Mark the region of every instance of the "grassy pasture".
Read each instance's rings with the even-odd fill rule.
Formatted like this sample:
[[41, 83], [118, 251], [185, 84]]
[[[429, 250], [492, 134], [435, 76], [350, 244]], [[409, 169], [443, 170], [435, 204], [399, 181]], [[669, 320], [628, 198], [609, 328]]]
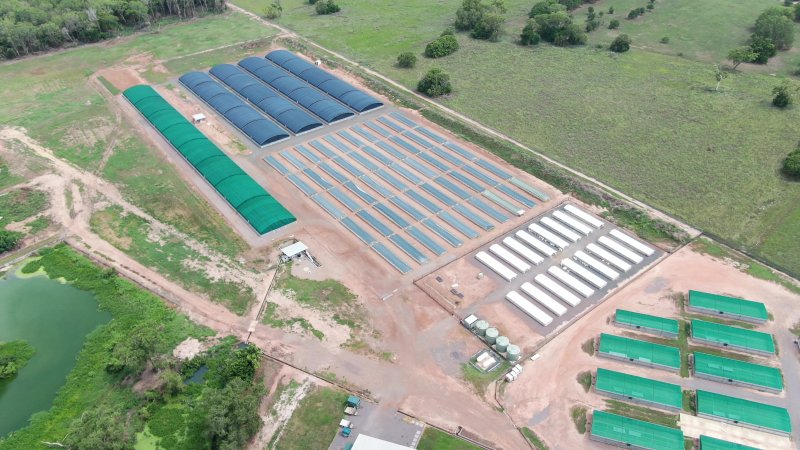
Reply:
[[[144, 75], [158, 73], [148, 69], [159, 64], [161, 81], [191, 69], [202, 67], [208, 53], [219, 55], [221, 51], [205, 51], [239, 42], [263, 39], [274, 33], [252, 19], [240, 14], [223, 14], [185, 22], [155, 26], [153, 30], [101, 43], [0, 64], [0, 123], [25, 127], [31, 136], [55, 151], [57, 155], [83, 168], [97, 172], [118, 185], [129, 198], [160, 220], [167, 222], [225, 254], [231, 256], [239, 254], [245, 245], [221, 217], [179, 177], [177, 171], [125, 124], [116, 125], [111, 107], [101, 93], [107, 88], [92, 85], [88, 78], [97, 70], [117, 64], [136, 64], [144, 68]], [[117, 144], [106, 164], [101, 165], [101, 157], [114, 136]], [[223, 51], [243, 51], [235, 46]], [[0, 175], [7, 177], [5, 170]]]
[[[513, 137], [566, 164], [797, 273], [800, 269], [800, 240], [795, 238], [800, 232], [800, 184], [786, 181], [778, 173], [780, 162], [799, 140], [794, 125], [800, 118], [800, 107], [780, 111], [770, 107], [771, 90], [780, 80], [760, 73], [736, 73], [723, 83], [720, 93], [712, 92], [715, 83], [710, 64], [636, 48], [627, 54], [617, 55], [590, 46], [566, 49], [543, 45], [526, 49], [513, 44], [530, 3], [508, 1], [509, 33], [501, 43], [477, 42], [460, 33], [461, 50], [437, 61], [421, 57], [424, 45], [450, 23], [459, 1], [404, 5], [402, 11], [360, 0], [342, 1], [343, 12], [329, 17], [317, 17], [298, 0], [287, 3], [279, 23], [375, 69], [413, 89], [422, 74], [432, 67], [440, 67], [450, 73], [455, 92], [440, 102]], [[703, 47], [711, 55], [721, 55], [748, 35], [747, 28], [761, 10], [777, 2], [747, 0], [734, 5], [726, 3], [725, 22], [715, 19], [710, 25], [685, 26], [684, 37], [670, 35], [673, 48], [703, 60]], [[703, 17], [718, 13], [716, 0], [704, 0], [700, 6], [681, 0], [657, 3], [656, 10], [635, 21], [622, 20], [622, 30], [657, 43], [677, 18], [695, 14], [691, 20], [705, 23]], [[420, 54], [416, 69], [396, 68], [395, 57], [403, 50]], [[616, 16], [627, 15], [627, 1], [615, 2]], [[589, 40], [609, 40], [606, 30], [597, 30]], [[599, 12], [612, 3], [603, 1], [594, 6]], [[706, 33], [721, 35], [706, 44]], [[252, 0], [237, 0], [245, 6]], [[356, 27], [367, 22], [372, 27]]]

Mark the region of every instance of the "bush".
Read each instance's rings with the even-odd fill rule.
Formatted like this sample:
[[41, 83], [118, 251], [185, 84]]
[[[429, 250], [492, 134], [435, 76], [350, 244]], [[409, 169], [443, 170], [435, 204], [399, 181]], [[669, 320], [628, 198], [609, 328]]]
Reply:
[[415, 66], [417, 58], [413, 53], [409, 52], [405, 52], [398, 55], [397, 61], [397, 65], [402, 68], [412, 68]]
[[547, 0], [535, 4], [532, 8], [529, 13], [529, 18], [533, 18], [539, 15], [555, 13], [561, 11], [566, 11], [566, 8], [555, 0]]
[[612, 19], [609, 23], [608, 29], [615, 29], [619, 28], [620, 23], [619, 20], [615, 19]]
[[756, 55], [752, 62], [759, 64], [766, 64], [769, 58], [775, 56], [777, 52], [777, 48], [770, 39], [753, 35], [751, 39], [750, 47], [755, 54]]
[[448, 74], [437, 68], [433, 68], [427, 72], [423, 78], [419, 82], [417, 86], [418, 91], [430, 97], [436, 97], [442, 95], [447, 94], [452, 92], [452, 88]]
[[608, 14], [614, 14], [614, 9], [612, 5], [608, 10]]
[[572, 10], [578, 8], [583, 2], [583, 0], [559, 0], [559, 3], [565, 6], [567, 10]]
[[621, 34], [615, 38], [609, 46], [609, 50], [614, 52], [619, 53], [627, 52], [630, 48], [631, 39], [625, 34]]
[[587, 33], [596, 30], [600, 25], [600, 21], [597, 19], [589, 19], [591, 20], [587, 20], [585, 24], [585, 28], [584, 28]]
[[503, 32], [503, 28], [502, 27], [505, 20], [500, 14], [484, 14], [472, 30], [470, 36], [475, 39], [488, 40], [492, 42], [497, 42], [500, 38]]
[[640, 7], [635, 9], [634, 9], [629, 12], [627, 18], [630, 20], [636, 19], [638, 17], [644, 14], [645, 13], [645, 9], [644, 7]]
[[459, 47], [458, 42], [455, 36], [447, 34], [441, 36], [427, 45], [424, 53], [426, 57], [433, 58], [440, 58], [454, 53]]
[[321, 0], [316, 3], [315, 10], [318, 15], [326, 15], [335, 13], [340, 11], [340, 7], [336, 4], [334, 0]]
[[790, 153], [784, 160], [782, 166], [782, 170], [785, 175], [791, 178], [795, 179], [800, 180], [800, 146], [799, 148]]
[[0, 254], [14, 249], [17, 247], [23, 236], [23, 234], [19, 232], [4, 230], [6, 229], [0, 229]]
[[794, 20], [796, 21], [800, 21], [800, 3], [794, 5], [794, 12], [793, 10]]
[[660, 43], [664, 44], [668, 44], [670, 40], [670, 38], [665, 36], [661, 38]]
[[773, 89], [774, 97], [772, 101], [773, 105], [779, 108], [784, 108], [791, 104], [792, 100], [789, 90], [788, 85], [784, 84], [774, 87]]
[[646, 7], [646, 9], [651, 10], [655, 9], [654, 8], [654, 4], [652, 3], [648, 3]]
[[281, 17], [282, 13], [282, 6], [280, 0], [275, 0], [264, 9], [263, 15], [266, 19], [273, 20], [277, 19], [277, 18]]
[[530, 19], [532, 20], [528, 20], [520, 36], [520, 45], [538, 45], [542, 37], [537, 33], [537, 25], [535, 20]]
[[754, 36], [766, 38], [772, 41], [778, 50], [786, 50], [792, 47], [793, 39], [793, 26], [792, 19], [795, 17], [789, 9], [781, 7], [772, 7], [765, 10], [758, 18], [755, 23], [754, 32]]
[[553, 43], [558, 46], [564, 46], [584, 44], [586, 41], [586, 35], [580, 27], [572, 23], [572, 18], [565, 12], [559, 12], [551, 14], [546, 14], [538, 16], [533, 19], [536, 23], [536, 32], [540, 35], [542, 40]]

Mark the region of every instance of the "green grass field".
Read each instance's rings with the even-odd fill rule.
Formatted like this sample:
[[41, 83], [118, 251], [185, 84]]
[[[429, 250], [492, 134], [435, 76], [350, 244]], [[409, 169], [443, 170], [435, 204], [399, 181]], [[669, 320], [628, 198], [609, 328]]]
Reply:
[[[287, 2], [279, 22], [412, 88], [427, 69], [438, 66], [449, 72], [456, 91], [441, 102], [620, 190], [794, 272], [800, 273], [800, 240], [795, 238], [800, 232], [800, 184], [788, 182], [778, 174], [780, 163], [800, 138], [793, 127], [800, 117], [800, 107], [781, 111], [770, 106], [771, 90], [780, 81], [761, 73], [738, 73], [724, 82], [720, 93], [712, 92], [715, 83], [710, 64], [636, 48], [621, 56], [587, 46], [567, 49], [545, 45], [523, 49], [512, 42], [530, 3], [508, 2], [511, 34], [499, 43], [479, 42], [459, 34], [460, 50], [446, 58], [431, 61], [421, 56], [424, 45], [450, 23], [458, 1], [404, 4], [402, 11], [360, 0], [342, 1], [343, 12], [329, 17], [317, 17], [298, 0]], [[699, 55], [708, 32], [724, 35], [707, 44], [708, 51], [715, 56], [748, 35], [741, 27], [754, 21], [759, 11], [775, 2], [749, 0], [735, 6], [711, 32], [693, 24], [684, 42], [675, 36], [669, 42], [686, 46], [685, 52]], [[663, 1], [637, 25], [640, 35], [660, 39], [674, 18], [696, 11], [698, 23], [716, 11], [678, 1], [668, 6]], [[416, 68], [411, 70], [394, 67], [397, 53], [408, 50], [421, 54]], [[703, 0], [702, 5], [721, 3], [715, 0]], [[622, 27], [635, 26], [624, 19]], [[373, 27], [358, 27], [367, 22]]]
[[477, 450], [481, 448], [468, 442], [450, 435], [431, 427], [426, 427], [419, 441], [417, 448], [419, 450]]
[[[119, 186], [129, 198], [157, 218], [171, 224], [228, 256], [236, 256], [245, 246], [239, 237], [213, 209], [180, 178], [176, 170], [126, 125], [116, 126], [110, 106], [98, 90], [107, 88], [94, 86], [87, 80], [94, 72], [133, 57], [142, 59], [144, 65], [162, 62], [168, 73], [159, 72], [161, 79], [178, 75], [187, 70], [202, 67], [208, 60], [206, 50], [241, 42], [266, 38], [275, 33], [242, 14], [224, 14], [185, 22], [156, 26], [150, 31], [102, 43], [6, 63], [0, 66], [0, 123], [26, 127], [31, 136], [54, 150], [58, 156], [89, 170], [100, 171], [101, 157], [113, 134], [117, 132], [117, 146], [101, 173]], [[243, 51], [234, 45], [224, 51]]]
[[324, 450], [328, 448], [338, 429], [338, 425], [341, 418], [347, 394], [335, 389], [316, 387], [301, 400], [284, 429], [279, 440], [273, 448], [277, 450]]

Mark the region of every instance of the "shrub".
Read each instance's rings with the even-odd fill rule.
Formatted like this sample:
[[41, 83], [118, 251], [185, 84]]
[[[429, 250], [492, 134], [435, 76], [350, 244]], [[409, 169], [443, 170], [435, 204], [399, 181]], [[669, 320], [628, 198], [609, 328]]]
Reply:
[[578, 8], [583, 2], [583, 0], [559, 0], [558, 2], [566, 7], [567, 10], [572, 10]]
[[742, 46], [730, 50], [727, 56], [733, 63], [733, 67], [734, 71], [741, 63], [747, 63], [752, 62], [756, 59], [757, 55], [750, 46]]
[[793, 41], [793, 25], [792, 20], [794, 16], [789, 9], [781, 7], [772, 7], [765, 10], [756, 20], [753, 35], [769, 39], [774, 43], [777, 49], [784, 50], [791, 48]]
[[539, 15], [545, 14], [549, 14], [561, 11], [566, 11], [566, 8], [555, 0], [547, 0], [535, 4], [532, 8], [529, 13], [529, 18], [533, 18]]
[[670, 40], [670, 38], [665, 36], [661, 38], [660, 43], [664, 44], [668, 44]]
[[774, 95], [772, 102], [773, 105], [779, 108], [784, 108], [791, 104], [792, 100], [789, 90], [788, 85], [784, 84], [774, 87], [772, 92]]
[[800, 21], [800, 3], [794, 5], [794, 12], [793, 10], [794, 20], [796, 21]]
[[537, 25], [535, 20], [529, 19], [524, 27], [520, 36], [520, 45], [536, 45], [540, 43], [541, 37], [537, 31]]
[[415, 66], [417, 58], [413, 53], [409, 52], [404, 52], [398, 55], [397, 61], [397, 65], [402, 68], [411, 68]]
[[311, 5], [313, 5], [317, 3], [319, 1], [317, 0], [308, 0], [308, 3]]
[[19, 232], [4, 230], [6, 229], [0, 229], [0, 253], [2, 253], [15, 249], [19, 243], [23, 236], [23, 234]]
[[775, 56], [777, 52], [777, 48], [770, 39], [754, 35], [752, 35], [750, 47], [756, 56], [753, 60], [754, 63], [761, 64], [766, 64], [769, 58]]
[[608, 29], [615, 29], [619, 28], [620, 23], [619, 20], [615, 19], [612, 19], [609, 23]]
[[418, 91], [430, 97], [436, 97], [442, 95], [447, 94], [452, 92], [452, 87], [450, 81], [449, 75], [440, 69], [434, 68], [427, 72], [423, 78], [419, 82], [417, 86]]
[[784, 160], [782, 166], [782, 170], [785, 175], [791, 178], [795, 179], [800, 180], [800, 147], [789, 154]]
[[424, 53], [426, 57], [433, 58], [440, 58], [454, 53], [459, 47], [458, 42], [455, 36], [447, 34], [442, 36], [431, 42], [426, 47]]
[[645, 9], [644, 7], [640, 7], [635, 9], [634, 9], [629, 12], [627, 18], [630, 20], [636, 19], [638, 17], [644, 14], [645, 13]]
[[336, 4], [334, 0], [319, 0], [316, 4], [315, 9], [317, 14], [322, 15], [326, 15], [335, 13], [340, 11], [340, 8], [338, 4]]
[[273, 2], [264, 9], [263, 15], [266, 19], [273, 20], [277, 19], [277, 18], [281, 17], [283, 8], [280, 0], [273, 0]]
[[654, 4], [652, 3], [648, 3], [646, 7], [646, 9], [651, 10], [655, 9], [654, 8]]
[[492, 42], [497, 42], [500, 38], [503, 32], [503, 28], [502, 27], [505, 20], [500, 14], [484, 14], [473, 29], [470, 35], [472, 38], [484, 40], [488, 40]]
[[598, 28], [599, 28], [601, 22], [597, 19], [589, 19], [591, 20], [587, 20], [585, 24], [585, 28], [584, 28], [587, 33], [593, 31]]
[[572, 23], [571, 17], [566, 12], [556, 12], [558, 13], [540, 15], [535, 17], [537, 32], [544, 41], [553, 43], [558, 46], [564, 46], [585, 44], [586, 40], [586, 35], [582, 29], [577, 25]]
[[621, 34], [615, 38], [609, 46], [609, 50], [614, 52], [619, 53], [627, 52], [630, 48], [631, 39], [625, 34]]
[[612, 5], [608, 10], [608, 14], [614, 14], [614, 9]]
[[445, 29], [440, 35], [441, 36], [450, 35], [455, 36], [455, 28], [451, 26], [446, 28]]

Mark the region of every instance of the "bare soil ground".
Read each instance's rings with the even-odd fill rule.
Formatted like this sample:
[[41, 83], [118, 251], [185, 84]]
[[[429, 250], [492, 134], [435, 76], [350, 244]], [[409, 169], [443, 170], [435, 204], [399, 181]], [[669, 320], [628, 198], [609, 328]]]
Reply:
[[102, 70], [97, 73], [98, 76], [102, 76], [118, 89], [123, 91], [135, 85], [147, 83], [146, 82], [135, 69], [124, 67], [126, 68], [110, 68]]
[[603, 398], [591, 391], [587, 394], [575, 379], [581, 371], [595, 371], [598, 366], [684, 385], [691, 381], [676, 374], [591, 356], [581, 350], [582, 344], [604, 332], [624, 335], [626, 331], [611, 324], [611, 318], [617, 307], [665, 317], [679, 317], [679, 310], [673, 298], [675, 293], [688, 293], [688, 289], [693, 289], [732, 295], [764, 302], [776, 319], [758, 329], [781, 336], [788, 333], [788, 328], [800, 318], [800, 311], [796, 307], [799, 297], [779, 285], [748, 276], [730, 264], [695, 252], [687, 246], [664, 260], [634, 281], [620, 290], [547, 344], [539, 352], [540, 358], [534, 362], [526, 361], [522, 376], [506, 388], [502, 402], [518, 425], [530, 427], [554, 448], [604, 448], [577, 433], [569, 414], [570, 407], [581, 404], [589, 409], [604, 408]]

